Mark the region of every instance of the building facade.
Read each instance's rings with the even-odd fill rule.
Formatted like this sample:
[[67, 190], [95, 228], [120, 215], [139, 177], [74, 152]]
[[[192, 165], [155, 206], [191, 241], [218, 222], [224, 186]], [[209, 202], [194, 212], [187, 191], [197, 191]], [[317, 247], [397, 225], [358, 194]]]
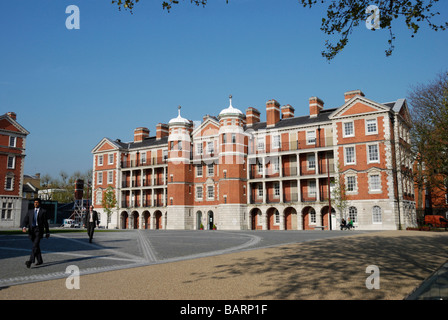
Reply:
[[12, 111], [0, 116], [0, 211], [0, 227], [5, 228], [15, 228], [20, 226], [22, 202], [24, 163], [25, 155], [26, 138], [29, 132], [18, 123], [16, 114]]
[[[233, 107], [231, 96], [229, 106], [221, 111], [217, 117], [207, 115], [198, 123], [183, 118], [179, 107], [178, 115], [166, 124], [158, 123], [155, 136], [150, 136], [149, 129], [141, 127], [134, 130], [134, 142], [125, 142], [104, 138], [93, 148], [93, 203], [101, 214], [101, 223], [105, 226], [107, 220], [102, 205], [103, 193], [109, 188], [115, 195], [118, 205], [110, 217], [109, 227], [123, 228], [160, 229], [280, 230], [338, 229], [342, 218], [351, 219], [360, 230], [393, 230], [415, 225], [416, 219], [409, 142], [410, 118], [406, 101], [402, 99], [388, 103], [378, 103], [366, 98], [360, 90], [344, 93], [344, 102], [339, 108], [325, 109], [323, 101], [317, 97], [309, 98], [309, 114], [296, 117], [294, 108], [289, 105], [281, 106], [275, 99], [266, 102], [266, 122], [260, 122], [261, 112], [252, 106], [244, 113]], [[337, 209], [334, 189], [335, 181], [341, 181], [345, 187], [344, 210]]]

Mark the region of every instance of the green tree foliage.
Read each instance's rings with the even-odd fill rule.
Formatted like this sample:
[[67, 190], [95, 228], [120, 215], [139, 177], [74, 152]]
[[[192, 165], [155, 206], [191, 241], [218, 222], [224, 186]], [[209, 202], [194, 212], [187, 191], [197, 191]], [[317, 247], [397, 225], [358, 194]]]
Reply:
[[106, 213], [107, 215], [107, 228], [110, 221], [111, 216], [113, 212], [113, 209], [117, 208], [118, 210], [116, 197], [115, 195], [115, 191], [113, 187], [110, 186], [104, 191], [101, 205]]
[[340, 165], [338, 163], [337, 168], [338, 166], [338, 172], [337, 176], [335, 180], [335, 185], [332, 192], [332, 199], [335, 206], [338, 210], [340, 214], [341, 219], [346, 217], [346, 210], [348, 206], [348, 199], [346, 193], [346, 187], [344, 179], [345, 179]]
[[319, 3], [324, 4], [328, 4], [327, 11], [327, 17], [322, 19], [321, 30], [328, 35], [339, 34], [341, 38], [334, 44], [327, 40], [325, 45], [326, 50], [321, 53], [328, 61], [332, 59], [346, 47], [348, 43], [349, 35], [353, 32], [354, 28], [360, 25], [365, 26], [365, 21], [371, 14], [366, 12], [366, 8], [371, 5], [377, 6], [380, 13], [380, 28], [389, 30], [388, 50], [385, 50], [386, 56], [390, 56], [394, 49], [394, 45], [395, 35], [392, 29], [392, 22], [402, 17], [406, 25], [412, 32], [411, 38], [418, 32], [421, 23], [426, 23], [433, 31], [444, 30], [448, 27], [448, 22], [439, 25], [432, 23], [432, 18], [439, 15], [439, 12], [433, 12], [433, 6], [440, 0], [410, 0], [406, 1], [390, 0], [341, 0], [337, 1], [333, 0], [299, 0], [304, 7], [312, 7]]

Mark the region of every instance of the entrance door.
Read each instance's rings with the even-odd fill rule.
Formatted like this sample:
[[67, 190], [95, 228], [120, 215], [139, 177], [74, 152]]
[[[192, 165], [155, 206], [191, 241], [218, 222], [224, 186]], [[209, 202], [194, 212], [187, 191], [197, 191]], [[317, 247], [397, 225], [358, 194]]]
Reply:
[[256, 230], [257, 220], [257, 213], [256, 211], [251, 213], [251, 228], [252, 230]]
[[214, 222], [214, 215], [212, 211], [209, 211], [208, 214], [208, 222], [209, 228], [207, 229], [212, 230], [213, 230], [213, 224], [214, 226], [213, 220]]
[[160, 211], [156, 211], [155, 214], [155, 225], [156, 229], [162, 229], [162, 213]]
[[195, 229], [200, 230], [202, 222], [202, 212], [200, 211], [198, 211], [196, 215], [198, 216], [196, 216], [197, 220], [197, 228]]

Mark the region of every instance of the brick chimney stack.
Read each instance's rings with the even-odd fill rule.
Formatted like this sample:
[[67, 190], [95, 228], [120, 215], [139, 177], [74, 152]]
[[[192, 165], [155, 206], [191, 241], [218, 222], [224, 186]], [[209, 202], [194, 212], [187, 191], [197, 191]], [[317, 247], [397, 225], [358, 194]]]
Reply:
[[134, 130], [134, 142], [142, 142], [145, 138], [149, 137], [149, 132], [150, 132], [148, 128], [143, 127], [139, 127]]
[[289, 104], [281, 107], [282, 119], [291, 118], [292, 118], [294, 117], [294, 113], [295, 109], [290, 105]]
[[267, 127], [271, 127], [276, 125], [280, 120], [280, 103], [273, 99], [268, 101], [267, 101], [266, 105], [267, 121]]
[[317, 97], [311, 97], [309, 99], [310, 117], [317, 117], [324, 106], [324, 102], [320, 99]]
[[246, 110], [246, 118], [247, 126], [249, 127], [256, 123], [260, 122], [260, 113], [256, 108], [250, 107]]
[[169, 136], [169, 129], [167, 124], [159, 123], [156, 127], [156, 140], [160, 140], [162, 137], [166, 137]]

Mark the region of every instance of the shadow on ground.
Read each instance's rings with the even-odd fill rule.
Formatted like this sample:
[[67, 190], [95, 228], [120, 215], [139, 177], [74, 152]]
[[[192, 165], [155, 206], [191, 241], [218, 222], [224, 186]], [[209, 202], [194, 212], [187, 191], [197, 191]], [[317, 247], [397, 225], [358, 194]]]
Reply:
[[[402, 236], [375, 236], [375, 234], [317, 241], [283, 246], [264, 250], [264, 255], [250, 254], [234, 256], [228, 262], [217, 264], [207, 273], [193, 273], [190, 282], [196, 282], [199, 286], [202, 280], [230, 280], [237, 281], [241, 277], [241, 288], [234, 290], [245, 292], [243, 299], [289, 299], [296, 300], [319, 299], [327, 300], [336, 299], [358, 299], [362, 300], [389, 299], [403, 299], [408, 295], [447, 260], [448, 239], [447, 234], [427, 234], [403, 231]], [[372, 273], [365, 268], [372, 265], [379, 267], [379, 289], [368, 289], [365, 281], [369, 278], [368, 283], [373, 284]], [[250, 282], [244, 282], [243, 279], [249, 278]]]

